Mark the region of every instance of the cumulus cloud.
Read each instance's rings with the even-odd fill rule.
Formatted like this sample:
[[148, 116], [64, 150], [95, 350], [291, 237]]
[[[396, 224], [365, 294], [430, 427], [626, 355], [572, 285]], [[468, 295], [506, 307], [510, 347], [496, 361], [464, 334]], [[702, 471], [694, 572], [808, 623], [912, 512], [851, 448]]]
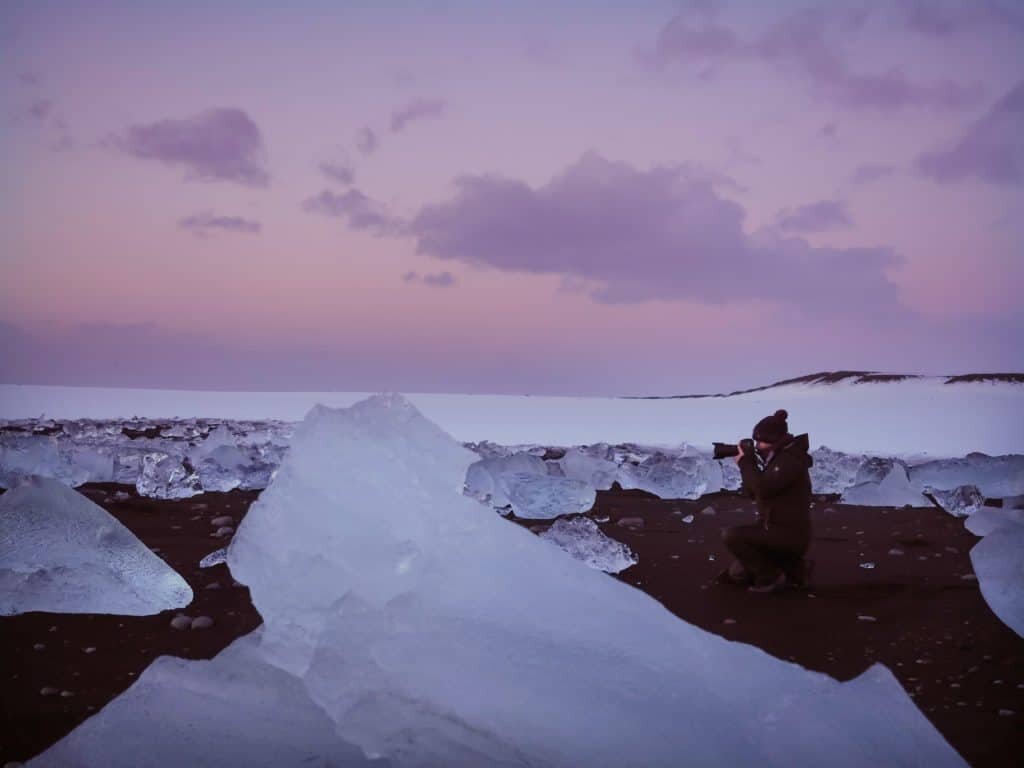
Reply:
[[854, 171], [851, 177], [851, 181], [856, 184], [864, 184], [876, 181], [882, 178], [892, 175], [896, 170], [894, 166], [886, 164], [874, 163], [865, 163], [858, 166]]
[[916, 167], [919, 172], [940, 182], [953, 182], [973, 177], [990, 183], [1002, 185], [1019, 185], [1024, 183], [1024, 94], [1024, 81], [1020, 81], [981, 118], [970, 125], [962, 136], [950, 148], [924, 153], [917, 158]]
[[318, 167], [322, 174], [329, 179], [343, 185], [351, 185], [355, 179], [355, 174], [354, 170], [350, 165], [333, 162], [321, 162]]
[[343, 219], [352, 230], [367, 231], [372, 234], [380, 236], [400, 235], [404, 232], [406, 224], [399, 218], [391, 215], [385, 206], [373, 200], [358, 189], [353, 188], [339, 194], [326, 189], [304, 201], [301, 208], [307, 212]]
[[408, 271], [402, 277], [402, 281], [409, 283], [419, 283], [430, 286], [439, 287], [449, 287], [455, 284], [456, 280], [452, 273], [447, 271], [431, 274], [425, 274], [421, 275], [414, 271]]
[[852, 226], [852, 221], [843, 203], [832, 200], [825, 200], [799, 207], [795, 210], [785, 209], [777, 214], [777, 227], [786, 232], [801, 232], [806, 233], [819, 232], [831, 229], [848, 227]]
[[730, 61], [753, 61], [770, 65], [785, 73], [795, 73], [807, 82], [816, 96], [852, 108], [892, 109], [913, 106], [940, 108], [962, 108], [976, 103], [981, 92], [977, 86], [966, 86], [947, 80], [924, 84], [915, 82], [896, 67], [873, 75], [855, 71], [841, 51], [840, 43], [852, 26], [863, 24], [868, 12], [826, 6], [799, 10], [788, 14], [761, 34], [747, 38], [717, 20], [714, 13], [695, 13], [689, 8], [672, 18], [659, 32], [651, 58], [656, 66], [664, 67], [676, 62], [708, 66], [708, 61], [717, 66]]
[[218, 216], [210, 212], [202, 212], [178, 220], [178, 228], [191, 232], [198, 237], [206, 237], [217, 231], [222, 231], [249, 234], [259, 234], [261, 230], [261, 223], [238, 216]]
[[436, 118], [444, 115], [447, 110], [447, 104], [444, 100], [436, 99], [421, 99], [395, 110], [392, 114], [390, 124], [391, 132], [401, 132], [412, 122], [428, 118]]
[[254, 187], [265, 186], [269, 183], [269, 175], [265, 167], [265, 153], [261, 132], [256, 124], [244, 110], [233, 108], [215, 108], [184, 119], [164, 119], [154, 123], [130, 126], [124, 134], [108, 139], [108, 145], [136, 158], [157, 161], [167, 165], [184, 167], [187, 180], [226, 181]]
[[419, 254], [515, 272], [557, 275], [590, 288], [590, 296], [601, 303], [636, 302], [658, 299], [721, 303], [749, 300], [778, 301], [810, 314], [847, 311], [876, 319], [902, 317], [894, 285], [883, 271], [901, 260], [886, 248], [815, 248], [802, 239], [767, 229], [750, 235], [743, 229], [744, 209], [718, 192], [714, 179], [690, 166], [660, 166], [644, 172], [590, 152], [541, 187], [534, 188], [521, 181], [493, 175], [459, 177], [453, 198], [423, 207], [403, 232], [415, 237]]
[[371, 155], [379, 146], [379, 140], [376, 133], [368, 126], [362, 128], [357, 137], [356, 142], [357, 149], [364, 155]]

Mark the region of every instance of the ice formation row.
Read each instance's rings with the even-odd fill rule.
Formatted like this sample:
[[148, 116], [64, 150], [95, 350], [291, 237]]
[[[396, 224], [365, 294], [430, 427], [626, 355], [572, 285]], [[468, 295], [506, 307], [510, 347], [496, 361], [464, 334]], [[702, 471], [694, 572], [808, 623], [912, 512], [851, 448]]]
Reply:
[[[73, 487], [89, 481], [134, 484], [141, 495], [159, 498], [185, 498], [206, 491], [265, 488], [286, 454], [295, 425], [287, 422], [243, 422], [183, 420], [168, 422], [32, 421], [0, 422], [0, 486], [13, 487], [21, 476], [34, 475], [53, 477]], [[638, 488], [664, 498], [697, 498], [706, 493], [739, 488], [739, 474], [732, 460], [715, 461], [706, 453], [684, 443], [674, 448], [605, 443], [575, 447], [506, 446], [485, 442], [466, 445], [480, 457], [467, 471], [465, 493], [495, 508], [525, 518], [550, 518], [585, 511], [593, 505], [595, 491], [607, 489], [616, 481], [625, 489]], [[927, 492], [951, 513], [965, 517], [981, 507], [985, 498], [1017, 497], [1024, 494], [1024, 455], [994, 456], [974, 452], [965, 457], [912, 464], [899, 459], [840, 453], [823, 446], [813, 450], [812, 485], [817, 494], [841, 494], [841, 502], [876, 506], [931, 505]]]
[[646, 594], [584, 566], [519, 526], [509, 525], [461, 492], [470, 465], [479, 459], [398, 396], [376, 396], [344, 410], [315, 407], [299, 428], [278, 472], [243, 520], [227, 552], [232, 575], [247, 585], [265, 624], [210, 661], [158, 660], [124, 693], [29, 765], [222, 765], [556, 766], [807, 765], [858, 766], [876, 764], [965, 765], [883, 666], [877, 665], [846, 684], [686, 624]]

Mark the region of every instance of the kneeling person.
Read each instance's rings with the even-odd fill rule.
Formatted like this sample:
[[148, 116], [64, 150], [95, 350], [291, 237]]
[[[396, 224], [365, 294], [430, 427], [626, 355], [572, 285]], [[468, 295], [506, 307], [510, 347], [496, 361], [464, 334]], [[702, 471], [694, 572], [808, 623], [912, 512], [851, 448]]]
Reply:
[[743, 453], [742, 446], [736, 459], [742, 478], [743, 490], [757, 503], [757, 523], [723, 529], [724, 542], [736, 560], [723, 578], [739, 583], [749, 583], [754, 591], [775, 592], [788, 586], [804, 586], [808, 577], [805, 555], [811, 540], [810, 506], [811, 486], [809, 471], [814, 459], [808, 453], [809, 439], [806, 433], [794, 437], [788, 430], [786, 410], [780, 410], [758, 422], [753, 431], [756, 456]]

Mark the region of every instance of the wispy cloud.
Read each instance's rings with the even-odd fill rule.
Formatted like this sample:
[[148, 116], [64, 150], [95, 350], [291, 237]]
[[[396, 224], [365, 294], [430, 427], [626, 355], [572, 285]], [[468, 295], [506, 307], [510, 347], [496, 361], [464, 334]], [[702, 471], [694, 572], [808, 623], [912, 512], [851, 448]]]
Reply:
[[457, 282], [451, 272], [446, 271], [438, 273], [430, 273], [421, 275], [414, 271], [408, 271], [402, 277], [403, 281], [409, 283], [418, 283], [435, 287], [448, 287], [452, 286]]
[[364, 155], [369, 155], [376, 151], [379, 146], [379, 141], [376, 132], [367, 126], [361, 129], [356, 140], [356, 148]]
[[321, 162], [318, 167], [322, 174], [332, 181], [346, 186], [354, 183], [355, 177], [355, 171], [350, 165], [333, 162]]
[[391, 215], [385, 206], [373, 200], [358, 189], [353, 188], [339, 194], [326, 189], [318, 194], [305, 200], [302, 204], [302, 209], [307, 212], [323, 215], [344, 220], [350, 228], [359, 231], [366, 231], [379, 236], [403, 234], [406, 225], [404, 221], [397, 217]]
[[956, 110], [976, 104], [981, 95], [979, 86], [961, 84], [948, 80], [925, 83], [915, 82], [897, 67], [871, 75], [855, 71], [844, 55], [841, 44], [853, 27], [863, 24], [868, 11], [855, 12], [845, 7], [828, 6], [803, 9], [790, 13], [762, 33], [747, 37], [718, 21], [716, 14], [702, 8], [699, 14], [688, 8], [673, 17], [660, 31], [649, 59], [657, 66], [664, 67], [677, 62], [707, 66], [708, 62], [719, 67], [730, 61], [757, 61], [776, 68], [779, 72], [796, 74], [807, 82], [817, 97], [853, 108], [893, 109], [916, 106]]
[[402, 132], [410, 123], [429, 118], [436, 118], [444, 115], [448, 107], [446, 101], [439, 99], [420, 99], [394, 111], [391, 116], [390, 127], [392, 132]]
[[185, 168], [187, 180], [225, 181], [253, 187], [268, 186], [270, 178], [265, 166], [265, 151], [261, 133], [257, 125], [244, 110], [233, 108], [216, 108], [182, 119], [165, 119], [153, 123], [130, 126], [123, 135], [114, 136], [107, 140], [106, 144], [134, 157]]
[[787, 209], [780, 211], [777, 217], [777, 224], [781, 230], [786, 232], [805, 233], [819, 232], [837, 228], [846, 228], [852, 226], [852, 221], [843, 203], [832, 200], [825, 200], [799, 207], [794, 210]]
[[924, 153], [917, 158], [916, 167], [919, 172], [940, 182], [953, 182], [973, 177], [997, 185], [1021, 185], [1024, 181], [1024, 97], [1024, 80], [1016, 85], [981, 118], [971, 124], [960, 138], [950, 148]]
[[202, 212], [178, 220], [178, 228], [191, 232], [198, 237], [206, 237], [217, 231], [222, 231], [249, 234], [260, 234], [262, 225], [256, 221], [237, 216], [219, 216], [209, 212]]

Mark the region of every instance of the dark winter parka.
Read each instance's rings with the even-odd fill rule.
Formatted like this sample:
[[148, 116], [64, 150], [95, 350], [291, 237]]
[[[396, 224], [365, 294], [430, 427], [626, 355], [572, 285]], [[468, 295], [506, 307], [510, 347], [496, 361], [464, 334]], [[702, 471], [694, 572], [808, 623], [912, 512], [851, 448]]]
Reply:
[[813, 464], [813, 458], [808, 454], [809, 438], [807, 433], [796, 436], [788, 435], [776, 445], [763, 470], [758, 468], [755, 457], [748, 454], [743, 456], [739, 463], [744, 491], [757, 502], [759, 520], [769, 530], [783, 534], [802, 549], [809, 544], [811, 531], [810, 516], [811, 484], [809, 469]]

